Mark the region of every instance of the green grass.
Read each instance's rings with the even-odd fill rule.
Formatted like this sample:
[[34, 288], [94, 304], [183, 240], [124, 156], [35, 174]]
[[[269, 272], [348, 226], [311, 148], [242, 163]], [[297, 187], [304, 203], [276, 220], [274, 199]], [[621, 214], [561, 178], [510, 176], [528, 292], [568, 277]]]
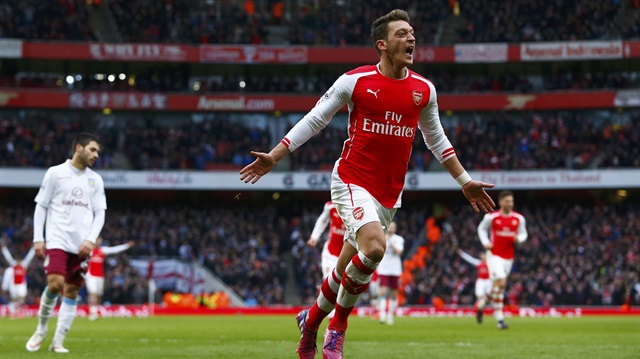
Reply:
[[[640, 316], [627, 317], [537, 318], [509, 318], [511, 328], [506, 331], [495, 330], [493, 318], [488, 318], [485, 324], [477, 325], [472, 318], [398, 318], [394, 326], [381, 325], [368, 318], [353, 318], [350, 322], [345, 349], [345, 358], [489, 358], [493, 359], [542, 358], [640, 358]], [[299, 335], [293, 318], [288, 316], [181, 316], [177, 317], [132, 318], [104, 318], [94, 322], [79, 317], [75, 322], [64, 344], [72, 353], [64, 358], [295, 358], [295, 349]], [[60, 354], [53, 354], [46, 351], [53, 334], [55, 319], [50, 323], [49, 336], [38, 353], [27, 353], [23, 346], [36, 327], [36, 318], [18, 320], [0, 319], [0, 358], [59, 358]]]

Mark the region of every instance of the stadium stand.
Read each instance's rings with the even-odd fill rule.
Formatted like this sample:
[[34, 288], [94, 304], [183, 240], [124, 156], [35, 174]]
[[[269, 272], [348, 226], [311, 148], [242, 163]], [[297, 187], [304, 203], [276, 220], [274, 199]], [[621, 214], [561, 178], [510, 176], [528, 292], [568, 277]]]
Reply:
[[[108, 286], [105, 299], [112, 303], [140, 303], [147, 295], [147, 288], [139, 274], [127, 265], [128, 257], [141, 255], [174, 256], [186, 261], [196, 260], [217, 274], [250, 304], [270, 304], [285, 303], [284, 287], [290, 272], [286, 263], [287, 253], [291, 253], [295, 287], [303, 302], [308, 304], [314, 300], [321, 273], [319, 266], [320, 248], [308, 248], [305, 243], [322, 208], [322, 202], [291, 206], [269, 206], [241, 205], [228, 210], [224, 204], [165, 204], [120, 202], [110, 205], [103, 235], [112, 245], [134, 240], [137, 245], [126, 253], [109, 258], [105, 267]], [[517, 250], [517, 258], [510, 284], [509, 300], [511, 305], [621, 305], [630, 294], [640, 305], [640, 297], [631, 293], [634, 285], [640, 281], [638, 263], [640, 230], [637, 225], [640, 208], [634, 203], [613, 204], [577, 203], [561, 205], [540, 203], [520, 197], [517, 205], [528, 220], [529, 240]], [[428, 304], [437, 296], [452, 304], [473, 304], [474, 269], [457, 258], [454, 244], [477, 255], [481, 247], [475, 230], [481, 216], [473, 214], [470, 208], [459, 202], [446, 210], [446, 215], [438, 219], [442, 228], [442, 238], [430, 248], [432, 255], [425, 268], [413, 270], [413, 281], [404, 288], [408, 304]], [[0, 209], [1, 229], [7, 234], [13, 253], [26, 253], [32, 234], [32, 205], [25, 203]], [[405, 257], [414, 248], [425, 245], [424, 222], [430, 214], [422, 205], [410, 204], [397, 214], [399, 233], [407, 239]], [[44, 285], [42, 261], [38, 260], [29, 269], [29, 302], [34, 303]]]

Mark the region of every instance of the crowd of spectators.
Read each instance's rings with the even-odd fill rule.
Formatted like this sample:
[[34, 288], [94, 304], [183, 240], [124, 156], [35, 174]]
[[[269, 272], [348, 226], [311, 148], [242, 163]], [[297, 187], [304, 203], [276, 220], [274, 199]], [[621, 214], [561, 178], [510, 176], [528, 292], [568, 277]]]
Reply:
[[[135, 241], [136, 247], [106, 260], [106, 282], [105, 301], [112, 303], [142, 303], [147, 296], [147, 287], [140, 275], [128, 263], [130, 257], [149, 256], [199, 262], [221, 278], [249, 304], [263, 305], [288, 303], [296, 297], [304, 304], [312, 304], [321, 281], [320, 256], [321, 246], [311, 249], [306, 242], [323, 205], [319, 200], [267, 204], [250, 201], [232, 206], [203, 197], [199, 201], [187, 200], [158, 201], [137, 193], [134, 199], [125, 199], [126, 195], [111, 196], [103, 234], [106, 245]], [[528, 240], [518, 248], [507, 297], [510, 305], [621, 305], [630, 297], [633, 304], [640, 304], [640, 296], [634, 286], [640, 286], [640, 232], [639, 207], [631, 201], [620, 203], [565, 199], [535, 202], [533, 193], [517, 197], [517, 208], [527, 218]], [[455, 250], [460, 248], [476, 256], [482, 250], [475, 229], [482, 217], [460, 200], [448, 205], [438, 218], [443, 234], [437, 242], [429, 244], [431, 255], [424, 268], [414, 268], [412, 281], [402, 289], [409, 304], [429, 304], [437, 296], [450, 304], [472, 305], [475, 270], [460, 259]], [[24, 256], [31, 242], [33, 205], [26, 199], [0, 209], [1, 230], [7, 235], [13, 256]], [[398, 233], [406, 239], [404, 256], [408, 258], [417, 246], [426, 244], [424, 227], [425, 219], [434, 213], [410, 201], [397, 213]], [[28, 302], [35, 303], [45, 283], [41, 259], [36, 259], [28, 271], [29, 289]]]
[[[505, 299], [509, 305], [611, 305], [640, 304], [640, 229], [638, 216], [640, 209], [637, 204], [588, 204], [569, 201], [536, 202], [532, 194], [528, 199], [516, 197], [516, 209], [527, 218], [528, 240], [517, 248], [514, 265]], [[431, 246], [431, 255], [425, 267], [413, 269], [413, 281], [403, 289], [409, 304], [429, 304], [434, 297], [438, 297], [451, 304], [471, 305], [474, 301], [475, 268], [462, 260], [456, 253], [457, 247], [477, 257], [483, 249], [477, 236], [478, 216], [474, 216], [470, 209], [465, 206], [453, 208], [442, 220], [443, 236], [436, 244]]]
[[[53, 40], [95, 40], [88, 18], [89, 7], [106, 5], [124, 42], [139, 42], [150, 43], [165, 42], [195, 44], [207, 43], [222, 44], [257, 44], [278, 43], [340, 46], [344, 45], [370, 44], [370, 22], [392, 9], [388, 1], [380, 0], [340, 0], [293, 3], [278, 0], [258, 2], [253, 0], [209, 0], [196, 2], [184, 0], [106, 0], [93, 3], [80, 0], [37, 1], [33, 0], [9, 0], [0, 5], [0, 37]], [[629, 21], [619, 25], [617, 20], [624, 0], [597, 1], [583, 0], [560, 1], [528, 0], [511, 1], [506, 5], [499, 1], [463, 0], [456, 2], [448, 0], [421, 2], [404, 0], [394, 2], [393, 7], [406, 9], [410, 14], [419, 44], [433, 44], [446, 26], [459, 26], [457, 38], [450, 39], [461, 42], [565, 41], [638, 37], [637, 22]], [[462, 22], [448, 21], [454, 14], [460, 15]], [[637, 6], [637, 2], [631, 1], [629, 7]]]
[[[274, 74], [270, 75], [238, 74], [203, 76], [190, 76], [188, 68], [181, 66], [150, 67], [139, 73], [125, 74], [121, 80], [118, 74], [74, 74], [70, 75], [36, 72], [20, 72], [15, 75], [0, 76], [0, 86], [24, 88], [41, 88], [92, 91], [118, 91], [224, 93], [279, 93], [319, 95], [328, 89], [339, 76], [351, 68], [336, 69], [332, 71], [321, 69], [314, 71], [307, 75]], [[560, 90], [571, 90], [620, 89], [635, 88], [640, 85], [640, 74], [636, 72], [614, 72], [608, 71], [586, 72], [573, 72], [563, 68], [559, 69], [557, 73], [543, 76], [506, 74], [498, 75], [480, 75], [458, 74], [431, 66], [422, 69], [418, 66], [414, 66], [413, 70], [423, 74], [433, 82], [439, 94], [446, 93], [455, 93], [464, 94], [482, 92], [527, 93]], [[67, 82], [68, 75], [75, 79], [71, 83]], [[108, 80], [108, 75], [113, 75], [113, 81]]]
[[[26, 117], [6, 115], [0, 119], [0, 165], [18, 167], [48, 167], [59, 163], [69, 155], [73, 134], [82, 131], [96, 132], [101, 138], [102, 152], [95, 168], [210, 170], [236, 170], [253, 161], [250, 150], [270, 148], [274, 140], [269, 128], [251, 124], [256, 115], [249, 115], [242, 121], [233, 120], [224, 115], [208, 115], [207, 119], [201, 121], [185, 118], [146, 117], [113, 122], [115, 126], [106, 126], [104, 120], [92, 119], [78, 113], [60, 113], [26, 112]], [[459, 114], [442, 118], [443, 126], [466, 168], [477, 170], [576, 169], [601, 168], [640, 167], [640, 114], [632, 111], [626, 121], [617, 120], [613, 111], [601, 119], [603, 112], [556, 112], [504, 113], [506, 112]], [[297, 171], [329, 170], [340, 155], [346, 138], [346, 118], [339, 114], [332, 124], [289, 157], [290, 165], [283, 163], [278, 169]], [[424, 144], [422, 136], [417, 134], [409, 166], [411, 170], [440, 170]], [[126, 160], [114, 163], [117, 152]], [[278, 133], [275, 140], [285, 134]]]
[[460, 0], [460, 12], [466, 21], [463, 27], [459, 30], [457, 42], [517, 42], [542, 41], [606, 40], [619, 38], [622, 34], [626, 35], [629, 30], [620, 28], [615, 20], [621, 8], [622, 0], [604, 1], [578, 0], [518, 0], [505, 3], [500, 1]]

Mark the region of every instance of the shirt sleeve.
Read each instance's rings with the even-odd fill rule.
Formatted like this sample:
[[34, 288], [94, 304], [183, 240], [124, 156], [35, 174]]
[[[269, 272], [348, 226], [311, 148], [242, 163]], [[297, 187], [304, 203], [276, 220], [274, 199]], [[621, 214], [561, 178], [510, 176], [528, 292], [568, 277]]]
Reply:
[[491, 226], [491, 222], [492, 222], [491, 218], [487, 213], [483, 218], [483, 219], [477, 228], [478, 236], [480, 240], [484, 246], [490, 245], [491, 243], [488, 232], [489, 232]]
[[126, 251], [130, 248], [128, 244], [127, 243], [119, 245], [110, 247], [103, 246], [101, 249], [105, 255], [110, 255], [115, 254]]
[[33, 238], [33, 243], [40, 242], [45, 242], [44, 235], [44, 230], [47, 213], [47, 208], [40, 204], [36, 204], [36, 207], [34, 211]]
[[516, 236], [518, 243], [522, 243], [525, 242], [528, 237], [528, 233], [526, 227], [526, 221], [524, 217], [521, 217], [517, 231], [517, 235]]
[[421, 111], [418, 126], [423, 135], [424, 141], [428, 148], [438, 160], [441, 163], [447, 160], [455, 155], [455, 151], [453, 147], [445, 133], [440, 121], [435, 87], [429, 83], [430, 91], [430, 97], [429, 102], [425, 108]]
[[84, 239], [96, 244], [95, 243], [101, 231], [105, 221], [105, 210], [94, 210], [94, 217], [91, 228], [88, 237]]
[[48, 208], [54, 193], [55, 189], [56, 177], [54, 172], [50, 167], [45, 174], [40, 188], [38, 193], [35, 198], [35, 202], [44, 207]]
[[2, 287], [1, 285], [2, 290], [7, 291], [10, 289], [10, 284], [13, 278], [13, 267], [9, 267], [5, 269], [4, 274], [2, 280]]
[[481, 261], [479, 259], [475, 258], [463, 251], [461, 251], [460, 254], [461, 258], [472, 265], [476, 267], [481, 264]]
[[101, 210], [106, 210], [107, 208], [106, 196], [104, 187], [104, 183], [101, 177], [98, 176], [96, 182], [96, 189], [93, 195], [92, 201], [93, 205], [94, 211]]
[[311, 234], [311, 238], [318, 240], [328, 225], [330, 221], [330, 207], [327, 203], [324, 207], [323, 211], [316, 221], [315, 225]]
[[6, 246], [3, 246], [1, 251], [3, 256], [10, 266], [13, 266], [17, 264], [17, 263]]
[[23, 265], [26, 269], [28, 267], [34, 258], [35, 256], [35, 250], [32, 246], [31, 248], [23, 260]]
[[396, 250], [400, 253], [397, 255], [402, 255], [402, 254], [404, 251], [404, 245], [405, 241], [403, 237], [397, 235], [396, 240], [395, 246]]
[[281, 141], [292, 153], [295, 150], [324, 128], [331, 120], [334, 115], [350, 100], [354, 85], [347, 75], [342, 75], [324, 95], [319, 99], [314, 108], [297, 123], [286, 135]]

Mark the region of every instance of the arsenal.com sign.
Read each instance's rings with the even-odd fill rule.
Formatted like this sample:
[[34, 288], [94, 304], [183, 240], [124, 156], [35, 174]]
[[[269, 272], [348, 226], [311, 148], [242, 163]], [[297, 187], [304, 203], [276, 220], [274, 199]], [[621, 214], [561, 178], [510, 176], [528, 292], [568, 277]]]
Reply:
[[522, 61], [532, 61], [551, 60], [555, 61], [562, 60], [577, 60], [600, 59], [618, 59], [623, 58], [623, 41], [577, 41], [575, 42], [553, 42], [531, 43], [523, 43], [520, 45]]
[[262, 99], [258, 98], [250, 98], [248, 99], [243, 96], [227, 97], [216, 97], [200, 96], [197, 105], [197, 110], [214, 111], [270, 111], [275, 109], [275, 101], [271, 98], [266, 98]]

